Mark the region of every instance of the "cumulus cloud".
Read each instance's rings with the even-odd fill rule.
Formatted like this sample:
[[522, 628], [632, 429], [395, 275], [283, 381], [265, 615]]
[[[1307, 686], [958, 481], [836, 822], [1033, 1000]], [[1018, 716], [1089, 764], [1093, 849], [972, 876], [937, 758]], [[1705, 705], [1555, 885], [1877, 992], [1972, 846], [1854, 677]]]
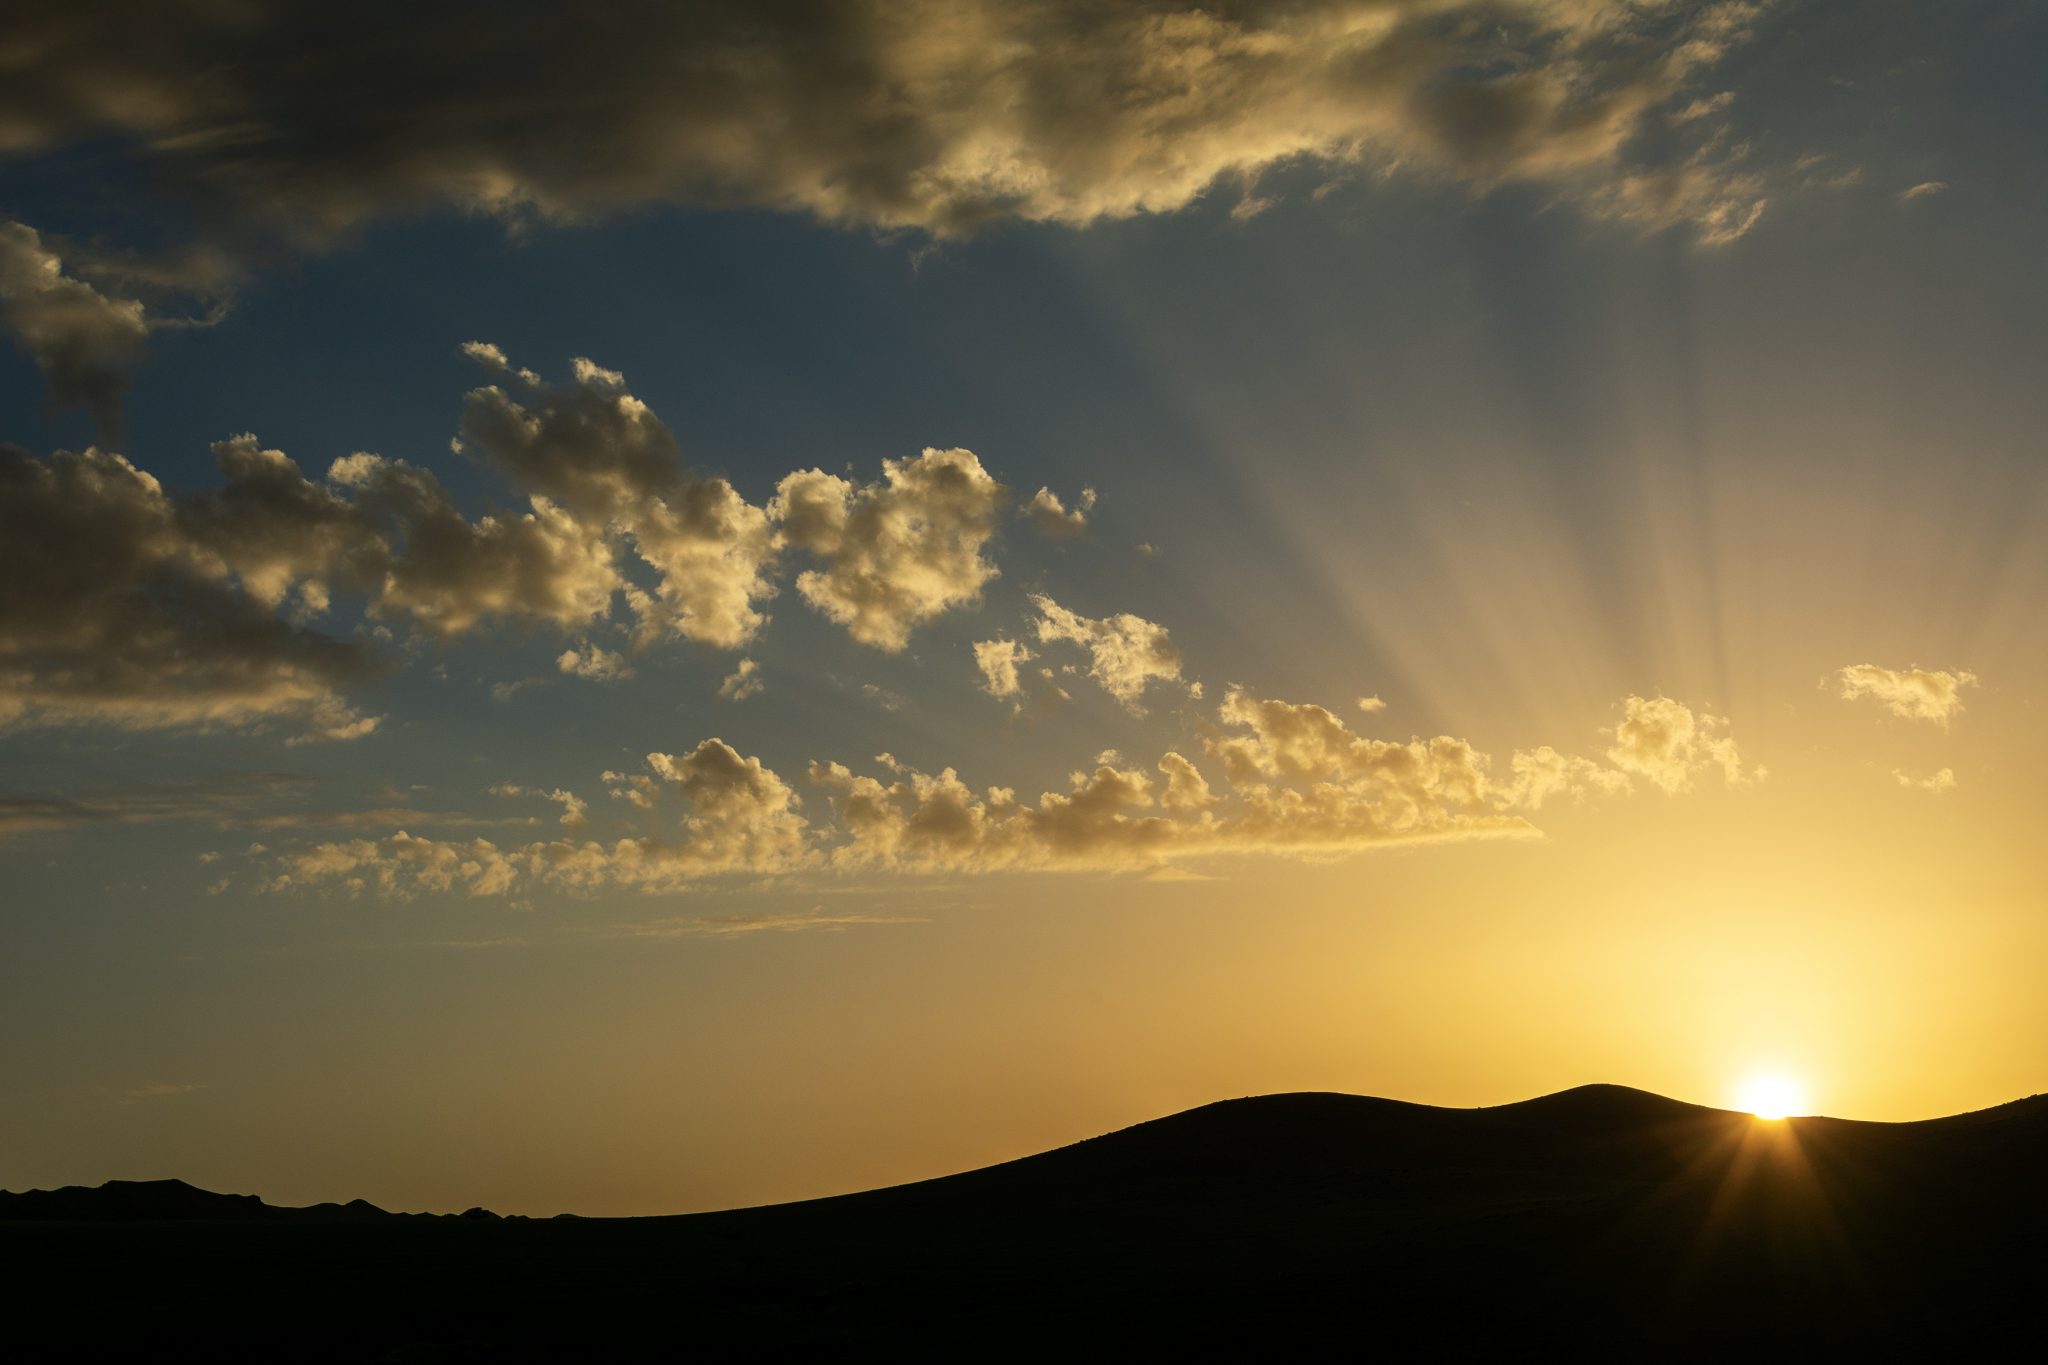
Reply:
[[824, 567], [805, 571], [797, 578], [797, 590], [810, 604], [862, 642], [890, 652], [902, 650], [912, 628], [955, 607], [978, 602], [983, 586], [998, 574], [985, 552], [1007, 494], [971, 451], [926, 449], [918, 457], [884, 460], [882, 483], [860, 485], [817, 469], [790, 474], [781, 481], [770, 509], [787, 544], [823, 562]]
[[1977, 677], [1968, 671], [1924, 670], [1916, 666], [1897, 671], [1872, 664], [1856, 664], [1839, 669], [1831, 678], [1843, 699], [1873, 698], [1897, 717], [1929, 721], [1945, 729], [1965, 708], [1960, 694], [1963, 688], [1977, 684]]
[[[652, 200], [794, 208], [831, 222], [954, 234], [999, 216], [1071, 224], [1182, 208], [1216, 185], [1249, 186], [1279, 163], [1391, 169], [1485, 187], [1531, 181], [1581, 199], [1668, 156], [1669, 135], [1714, 122], [1717, 94], [1700, 79], [1750, 34], [1765, 0], [1609, 5], [1563, 0], [1291, 0], [1204, 8], [1178, 0], [1107, 6], [1080, 0], [867, 0], [773, 5], [616, 0], [494, 25], [428, 6], [408, 11], [408, 41], [392, 45], [380, 25], [302, 5], [171, 0], [139, 11], [92, 0], [17, 0], [14, 44], [0, 89], [0, 151], [42, 152], [89, 139], [145, 165], [158, 181], [298, 242], [319, 242], [376, 217], [437, 206], [574, 221]], [[1654, 121], [1667, 137], [1637, 137]]]
[[1356, 704], [1359, 710], [1369, 714], [1381, 712], [1386, 709], [1386, 703], [1382, 698], [1376, 695], [1362, 696], [1358, 698]]
[[1024, 511], [1034, 528], [1042, 534], [1054, 538], [1073, 538], [1085, 533], [1097, 496], [1094, 488], [1084, 488], [1071, 509], [1049, 488], [1041, 487], [1025, 506]]
[[1163, 809], [1176, 814], [1202, 811], [1218, 803], [1221, 798], [1214, 794], [1208, 783], [1194, 763], [1178, 753], [1170, 751], [1162, 756], [1156, 767], [1167, 780], [1160, 799]]
[[[625, 793], [639, 810], [653, 813], [673, 798], [684, 808], [671, 833], [622, 838], [610, 843], [557, 839], [504, 848], [485, 840], [441, 841], [400, 832], [383, 839], [330, 842], [278, 853], [257, 851], [271, 865], [265, 888], [275, 892], [324, 888], [402, 898], [425, 893], [459, 892], [473, 896], [501, 896], [521, 886], [544, 885], [584, 893], [612, 886], [651, 891], [675, 891], [701, 880], [728, 875], [783, 873], [814, 865], [813, 833], [800, 812], [800, 799], [776, 773], [717, 739], [707, 739], [685, 755], [648, 754], [646, 774], [604, 774], [615, 796]], [[566, 791], [534, 792], [503, 786], [499, 792], [540, 795], [563, 804], [563, 826], [578, 829], [586, 821], [586, 805]]]
[[981, 689], [991, 696], [999, 698], [1015, 697], [1021, 692], [1020, 666], [1037, 656], [1021, 642], [1000, 638], [973, 643], [973, 652], [976, 665], [982, 677]]
[[756, 604], [774, 593], [766, 574], [776, 551], [767, 512], [745, 501], [724, 478], [700, 478], [687, 471], [672, 431], [627, 390], [622, 375], [578, 358], [568, 384], [549, 385], [529, 371], [515, 370], [496, 346], [472, 342], [465, 351], [514, 388], [492, 384], [469, 394], [461, 420], [461, 447], [534, 496], [536, 508], [558, 505], [588, 535], [616, 529], [658, 578], [653, 592], [628, 591], [643, 644], [670, 634], [731, 649], [747, 643], [766, 621]]
[[1627, 698], [1617, 742], [1633, 766], [1562, 754], [1548, 746], [1515, 752], [1503, 771], [1468, 741], [1450, 736], [1386, 741], [1356, 734], [1325, 707], [1263, 698], [1233, 687], [1218, 708], [1204, 745], [1229, 785], [1219, 790], [1190, 757], [1170, 750], [1149, 771], [1110, 749], [1071, 773], [1065, 785], [1027, 800], [1010, 786], [971, 786], [953, 767], [927, 773], [883, 753], [868, 774], [836, 761], [811, 761], [805, 776], [824, 796], [829, 813], [813, 820], [781, 775], [719, 740], [706, 740], [684, 756], [650, 753], [643, 773], [606, 772], [603, 780], [640, 822], [679, 802], [684, 809], [672, 832], [577, 842], [561, 838], [503, 850], [479, 841], [437, 844], [408, 836], [318, 845], [273, 858], [272, 888], [326, 885], [404, 895], [427, 890], [499, 895], [524, 885], [587, 893], [613, 887], [675, 892], [712, 878], [830, 871], [952, 874], [1009, 871], [1159, 869], [1177, 860], [1229, 854], [1327, 858], [1403, 842], [1533, 836], [1529, 815], [1556, 799], [1625, 794], [1634, 774], [1675, 793], [1711, 769], [1733, 784], [1747, 780], [1719, 722], [1664, 699]]
[[1087, 618], [1059, 605], [1048, 595], [1040, 593], [1030, 598], [1040, 614], [1031, 625], [1041, 645], [1066, 641], [1080, 646], [1089, 653], [1088, 674], [1127, 709], [1136, 710], [1148, 685], [1155, 681], [1179, 681], [1182, 658], [1165, 628], [1127, 612], [1100, 619]]
[[1606, 756], [1621, 771], [1646, 778], [1667, 793], [1687, 792], [1702, 773], [1718, 770], [1730, 786], [1747, 781], [1735, 741], [1727, 733], [1726, 720], [1694, 711], [1682, 703], [1663, 697], [1648, 699], [1632, 695], [1622, 700], [1623, 717], [1612, 732], [1613, 742]]
[[370, 890], [386, 898], [403, 899], [420, 893], [459, 891], [474, 897], [503, 895], [516, 881], [517, 870], [500, 849], [485, 839], [455, 842], [416, 837], [402, 830], [384, 838], [327, 842], [281, 853], [266, 889], [278, 891], [329, 883], [355, 895]]
[[602, 683], [609, 683], [631, 678], [634, 672], [622, 655], [614, 651], [607, 651], [592, 643], [587, 643], [579, 648], [565, 650], [556, 660], [558, 670], [564, 674]]
[[734, 670], [721, 683], [716, 694], [719, 699], [734, 702], [742, 701], [761, 692], [765, 684], [760, 676], [758, 663], [750, 658], [742, 658]]
[[[735, 649], [759, 633], [785, 543], [817, 563], [796, 580], [805, 598], [863, 642], [898, 651], [916, 625], [975, 600], [998, 569], [986, 555], [1006, 492], [968, 450], [938, 450], [886, 462], [880, 483], [858, 484], [813, 470], [788, 476], [770, 507], [749, 504], [724, 480], [690, 472], [669, 429], [628, 391], [621, 376], [579, 359], [568, 384], [548, 384], [483, 341], [463, 349], [501, 381], [468, 394], [456, 448], [496, 472], [523, 498], [526, 510], [468, 517], [430, 470], [362, 451], [333, 461], [321, 479], [247, 433], [214, 444], [217, 485], [175, 494], [120, 456], [94, 449], [42, 458], [0, 447], [0, 571], [0, 725], [106, 722], [138, 727], [250, 724], [288, 716], [303, 740], [362, 738], [378, 725], [342, 698], [375, 670], [365, 647], [315, 630], [347, 594], [382, 636], [401, 626], [419, 640], [444, 640], [511, 622], [582, 635], [625, 605], [637, 649], [674, 637]], [[559, 672], [604, 683], [633, 676], [627, 657], [584, 638], [558, 654]], [[730, 686], [743, 696], [760, 686], [744, 677]], [[496, 690], [505, 700], [532, 679]]]

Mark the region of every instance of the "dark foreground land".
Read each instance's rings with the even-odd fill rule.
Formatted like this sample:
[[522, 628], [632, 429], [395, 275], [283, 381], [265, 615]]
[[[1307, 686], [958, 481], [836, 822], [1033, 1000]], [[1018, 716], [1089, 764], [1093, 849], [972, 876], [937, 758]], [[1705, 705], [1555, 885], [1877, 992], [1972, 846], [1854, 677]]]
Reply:
[[1448, 1110], [1335, 1094], [1284, 1095], [1211, 1105], [1021, 1161], [921, 1184], [793, 1205], [670, 1218], [519, 1220], [395, 1216], [361, 1204], [286, 1211], [169, 1182], [0, 1196], [0, 1357], [427, 1361], [519, 1358], [978, 1357], [1204, 1354], [1561, 1358], [2039, 1356], [2048, 1278], [2048, 1096], [1953, 1118], [1901, 1125], [1810, 1119], [1773, 1123], [1599, 1085], [1495, 1109]]

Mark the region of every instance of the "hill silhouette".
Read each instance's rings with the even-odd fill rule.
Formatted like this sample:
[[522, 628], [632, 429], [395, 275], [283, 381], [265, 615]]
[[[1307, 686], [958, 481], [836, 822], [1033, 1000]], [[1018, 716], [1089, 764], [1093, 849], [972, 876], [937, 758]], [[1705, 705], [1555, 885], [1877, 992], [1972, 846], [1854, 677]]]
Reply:
[[289, 1211], [171, 1181], [0, 1196], [4, 1339], [56, 1357], [142, 1348], [152, 1357], [446, 1360], [707, 1354], [723, 1359], [809, 1353], [844, 1357], [1242, 1350], [1267, 1355], [1316, 1347], [1458, 1356], [1562, 1352], [1573, 1357], [1971, 1353], [2027, 1330], [2048, 1283], [2048, 1096], [1939, 1120], [1894, 1125], [1809, 1117], [1772, 1123], [1616, 1086], [1588, 1086], [1516, 1104], [1461, 1111], [1340, 1094], [1290, 1094], [1219, 1102], [1002, 1165], [897, 1187], [784, 1205], [664, 1218], [537, 1220], [393, 1215], [360, 1202]]

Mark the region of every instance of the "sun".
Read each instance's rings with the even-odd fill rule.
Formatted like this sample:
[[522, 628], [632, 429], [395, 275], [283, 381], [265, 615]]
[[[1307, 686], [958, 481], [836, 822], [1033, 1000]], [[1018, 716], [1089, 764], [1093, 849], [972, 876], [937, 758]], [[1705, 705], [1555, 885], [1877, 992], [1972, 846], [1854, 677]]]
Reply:
[[1737, 1106], [1760, 1119], [1777, 1120], [1805, 1112], [1806, 1100], [1805, 1086], [1797, 1079], [1780, 1073], [1759, 1073], [1748, 1076], [1737, 1090]]

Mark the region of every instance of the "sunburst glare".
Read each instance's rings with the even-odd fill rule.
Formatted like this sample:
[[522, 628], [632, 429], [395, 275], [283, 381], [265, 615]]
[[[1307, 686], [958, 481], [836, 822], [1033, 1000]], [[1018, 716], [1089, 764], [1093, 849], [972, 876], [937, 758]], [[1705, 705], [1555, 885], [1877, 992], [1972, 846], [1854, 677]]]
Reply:
[[1780, 1073], [1755, 1073], [1746, 1077], [1738, 1087], [1736, 1106], [1760, 1119], [1777, 1120], [1805, 1112], [1807, 1101], [1806, 1088], [1799, 1079]]

